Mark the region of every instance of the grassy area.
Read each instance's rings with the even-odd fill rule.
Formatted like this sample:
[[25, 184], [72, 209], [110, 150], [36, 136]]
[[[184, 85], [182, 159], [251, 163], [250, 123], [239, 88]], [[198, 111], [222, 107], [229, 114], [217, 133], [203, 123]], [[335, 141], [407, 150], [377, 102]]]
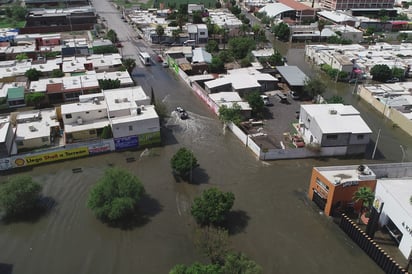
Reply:
[[16, 21], [12, 19], [4, 18], [2, 19], [0, 19], [0, 28], [21, 28], [25, 26], [26, 21]]

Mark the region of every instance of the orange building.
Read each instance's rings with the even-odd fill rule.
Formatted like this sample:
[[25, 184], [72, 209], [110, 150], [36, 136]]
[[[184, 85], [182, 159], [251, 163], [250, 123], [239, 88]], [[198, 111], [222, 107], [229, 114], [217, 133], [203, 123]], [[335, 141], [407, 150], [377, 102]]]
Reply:
[[376, 176], [373, 171], [363, 164], [358, 166], [343, 166], [321, 167], [313, 167], [308, 193], [309, 198], [313, 201], [329, 216], [333, 214], [334, 210], [340, 208], [344, 208], [352, 205], [356, 211], [360, 210], [360, 202], [353, 204], [353, 196], [359, 187], [370, 187], [374, 192], [376, 185]]

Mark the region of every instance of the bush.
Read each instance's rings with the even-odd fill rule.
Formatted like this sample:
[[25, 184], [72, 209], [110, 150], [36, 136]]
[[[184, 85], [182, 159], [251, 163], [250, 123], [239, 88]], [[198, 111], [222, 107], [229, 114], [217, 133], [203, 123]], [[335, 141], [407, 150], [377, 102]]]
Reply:
[[37, 207], [39, 201], [41, 190], [42, 189], [40, 185], [32, 180], [32, 178], [28, 176], [17, 176], [11, 178], [6, 182], [0, 185], [0, 207], [4, 210], [7, 217], [14, 217], [22, 215], [28, 213]]
[[143, 185], [137, 177], [119, 168], [111, 168], [106, 171], [104, 175], [91, 190], [89, 196], [87, 204], [88, 206], [101, 221], [115, 223], [124, 220], [128, 217], [132, 216], [136, 211], [138, 202], [145, 191]]
[[189, 174], [192, 170], [194, 168], [198, 166], [196, 157], [194, 155], [189, 149], [185, 148], [180, 148], [173, 156], [170, 161], [171, 166], [173, 171], [176, 175], [181, 177], [187, 179]]

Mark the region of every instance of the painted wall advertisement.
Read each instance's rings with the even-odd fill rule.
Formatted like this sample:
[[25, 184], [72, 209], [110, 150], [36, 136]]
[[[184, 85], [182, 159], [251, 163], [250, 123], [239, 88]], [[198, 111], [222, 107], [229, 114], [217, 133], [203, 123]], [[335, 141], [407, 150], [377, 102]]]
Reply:
[[62, 151], [58, 151], [49, 153], [30, 156], [16, 157], [14, 161], [14, 166], [19, 167], [25, 166], [36, 165], [44, 163], [57, 161], [62, 160], [86, 156], [90, 155], [87, 147], [81, 147], [79, 148], [71, 149]]
[[110, 152], [112, 150], [110, 144], [111, 143], [100, 143], [98, 144], [89, 145], [88, 147], [88, 150], [90, 155], [94, 155], [102, 153]]
[[142, 134], [138, 136], [138, 142], [140, 146], [145, 146], [149, 145], [160, 144], [161, 143], [161, 139], [160, 132], [155, 132], [151, 133], [148, 133]]
[[130, 148], [136, 148], [139, 146], [138, 137], [136, 136], [128, 136], [126, 137], [122, 137], [114, 139], [115, 147], [116, 150], [118, 150]]

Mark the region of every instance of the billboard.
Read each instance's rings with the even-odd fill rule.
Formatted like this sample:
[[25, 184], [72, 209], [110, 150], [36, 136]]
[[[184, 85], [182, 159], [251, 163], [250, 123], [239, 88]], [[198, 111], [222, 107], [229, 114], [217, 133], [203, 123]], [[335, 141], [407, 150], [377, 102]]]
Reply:
[[86, 156], [90, 155], [87, 147], [79, 147], [81, 148], [67, 149], [69, 150], [58, 151], [42, 154], [31, 156], [26, 156], [16, 157], [14, 160], [14, 166], [18, 167], [36, 165], [44, 163], [57, 161], [62, 160]]
[[126, 137], [122, 137], [114, 139], [115, 147], [116, 150], [118, 150], [130, 148], [137, 148], [139, 145], [139, 141], [137, 136], [128, 136]]

